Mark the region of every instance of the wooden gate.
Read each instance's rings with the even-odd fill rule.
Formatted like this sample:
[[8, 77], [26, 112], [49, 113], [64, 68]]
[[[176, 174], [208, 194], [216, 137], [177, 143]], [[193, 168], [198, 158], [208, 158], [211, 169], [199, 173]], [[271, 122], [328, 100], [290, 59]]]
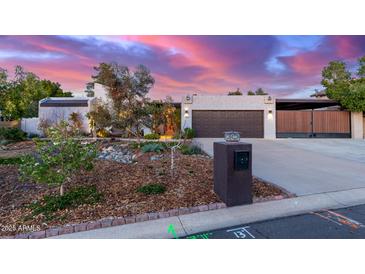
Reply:
[[279, 110], [276, 114], [276, 126], [277, 138], [314, 138], [351, 138], [350, 113], [346, 111], [307, 111], [285, 110]]

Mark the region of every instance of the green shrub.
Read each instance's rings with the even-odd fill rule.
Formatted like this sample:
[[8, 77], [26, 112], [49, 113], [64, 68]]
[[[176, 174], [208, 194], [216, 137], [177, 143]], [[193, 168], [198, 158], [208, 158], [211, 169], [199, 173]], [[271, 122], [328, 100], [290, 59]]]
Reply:
[[144, 144], [141, 149], [143, 153], [150, 152], [157, 152], [159, 153], [164, 151], [165, 150], [165, 146], [163, 144], [159, 143], [151, 143], [147, 144]]
[[180, 152], [185, 155], [202, 154], [202, 149], [201, 151], [200, 147], [193, 145], [185, 145], [185, 144], [180, 147]]
[[10, 158], [0, 158], [0, 165], [13, 165], [20, 164], [22, 162], [22, 158], [20, 157], [14, 157]]
[[185, 137], [183, 138], [190, 139], [194, 138], [195, 134], [194, 130], [191, 128], [185, 128], [184, 131], [183, 135]]
[[160, 194], [165, 192], [166, 191], [166, 187], [163, 185], [158, 183], [156, 184], [149, 184], [142, 186], [137, 189], [137, 192], [143, 193], [147, 195], [156, 194]]
[[87, 204], [94, 204], [100, 202], [104, 196], [99, 192], [98, 192], [95, 186], [80, 186], [70, 190], [62, 196], [53, 196], [47, 195], [42, 198], [42, 200], [33, 203], [28, 206], [32, 211], [32, 215], [35, 216], [42, 214], [48, 219], [53, 219], [53, 214], [59, 210], [74, 208], [80, 205]]
[[27, 135], [27, 134], [20, 129], [18, 128], [0, 128], [0, 139], [3, 139], [13, 141], [22, 141], [26, 139]]
[[156, 133], [152, 133], [144, 135], [144, 139], [153, 140], [159, 139], [160, 137], [160, 135]]

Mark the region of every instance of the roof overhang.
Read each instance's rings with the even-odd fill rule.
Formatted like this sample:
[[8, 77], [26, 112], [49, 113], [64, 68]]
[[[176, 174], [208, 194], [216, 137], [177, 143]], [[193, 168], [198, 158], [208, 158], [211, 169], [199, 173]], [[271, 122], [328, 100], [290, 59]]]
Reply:
[[311, 109], [315, 109], [328, 107], [335, 106], [339, 106], [339, 104], [337, 101], [326, 99], [276, 99], [276, 110], [292, 110]]
[[47, 98], [40, 101], [40, 107], [88, 107], [88, 103], [89, 99], [87, 98], [63, 98], [59, 97], [61, 98]]

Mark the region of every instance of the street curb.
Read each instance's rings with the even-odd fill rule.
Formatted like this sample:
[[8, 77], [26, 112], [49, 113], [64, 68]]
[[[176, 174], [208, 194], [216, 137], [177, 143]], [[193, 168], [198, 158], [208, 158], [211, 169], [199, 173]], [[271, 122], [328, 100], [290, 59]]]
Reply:
[[224, 208], [227, 206], [223, 203], [211, 203], [211, 204], [180, 208], [176, 209], [172, 209], [167, 211], [155, 212], [140, 214], [132, 216], [116, 217], [106, 217], [95, 221], [83, 222], [85, 223], [69, 224], [65, 225], [56, 227], [51, 227], [44, 230], [36, 231], [28, 233], [17, 234], [13, 236], [0, 237], [0, 239], [39, 239], [80, 232], [93, 230], [107, 227], [124, 225], [171, 217], [184, 215], [198, 212], [209, 211]]

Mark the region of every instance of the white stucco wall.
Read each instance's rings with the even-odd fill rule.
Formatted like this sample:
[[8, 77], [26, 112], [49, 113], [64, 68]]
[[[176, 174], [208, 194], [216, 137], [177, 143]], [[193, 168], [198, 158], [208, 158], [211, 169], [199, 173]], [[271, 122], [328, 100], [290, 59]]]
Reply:
[[108, 97], [106, 88], [103, 85], [96, 83], [94, 85], [94, 97], [97, 98], [101, 99], [104, 103], [108, 103], [109, 99]]
[[[275, 99], [271, 96], [246, 96], [248, 95], [236, 96], [221, 95], [215, 96], [201, 96], [197, 95], [192, 97], [192, 103], [186, 102], [185, 96], [182, 101], [181, 114], [182, 119], [181, 126], [182, 129], [192, 127], [192, 111], [195, 110], [264, 110], [264, 139], [272, 139], [276, 138], [276, 130], [275, 115], [276, 111], [275, 104]], [[273, 118], [269, 119], [269, 110], [273, 111], [272, 112], [272, 117]], [[189, 112], [188, 113], [188, 117], [185, 117], [185, 111]], [[268, 101], [269, 97], [271, 97], [271, 101]]]
[[56, 123], [62, 121], [60, 120], [64, 120], [68, 121], [70, 116], [73, 112], [79, 113], [82, 120], [82, 131], [86, 133], [90, 133], [90, 127], [88, 118], [86, 116], [87, 114], [90, 110], [90, 105], [93, 101], [91, 97], [88, 102], [88, 106], [83, 107], [67, 106], [68, 107], [62, 106], [63, 107], [57, 106], [40, 106], [39, 109], [39, 115], [38, 113], [39, 123], [43, 120], [47, 120], [51, 123]]
[[41, 135], [41, 131], [38, 128], [39, 118], [37, 117], [33, 118], [22, 118], [21, 121], [21, 129], [25, 132], [29, 134], [32, 134]]
[[363, 125], [364, 127], [363, 118], [363, 112], [351, 112], [351, 126], [352, 138], [355, 139], [362, 139], [364, 136], [364, 130]]

